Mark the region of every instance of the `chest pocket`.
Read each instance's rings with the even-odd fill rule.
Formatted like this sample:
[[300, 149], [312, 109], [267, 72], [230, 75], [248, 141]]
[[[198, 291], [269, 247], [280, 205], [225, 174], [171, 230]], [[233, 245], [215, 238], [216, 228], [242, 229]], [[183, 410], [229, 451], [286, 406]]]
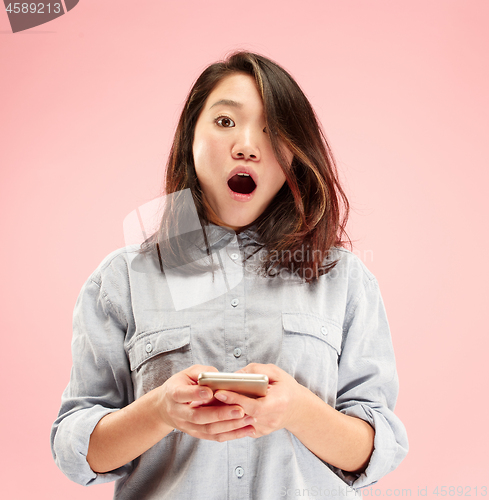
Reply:
[[302, 313], [282, 313], [283, 336], [280, 366], [291, 375], [300, 383], [308, 388], [330, 404], [336, 399], [336, 392], [338, 376], [338, 358], [341, 353], [342, 335], [342, 328], [334, 322], [320, 317]]
[[174, 374], [186, 368], [190, 367], [193, 363], [191, 345], [191, 329], [189, 325], [180, 327], [139, 334], [129, 345], [127, 350], [136, 396], [139, 397], [149, 391], [161, 385]]

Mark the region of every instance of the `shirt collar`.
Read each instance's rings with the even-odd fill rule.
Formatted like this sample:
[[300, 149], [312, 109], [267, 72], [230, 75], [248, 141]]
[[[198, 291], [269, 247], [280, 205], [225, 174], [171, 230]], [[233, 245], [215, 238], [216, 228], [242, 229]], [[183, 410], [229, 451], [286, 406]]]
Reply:
[[[203, 227], [206, 233], [210, 250], [216, 250], [224, 247], [232, 240], [236, 237], [236, 232], [229, 228], [211, 223]], [[257, 226], [253, 225], [240, 232], [237, 235], [239, 242], [244, 245], [261, 245], [258, 234], [256, 230]], [[205, 245], [204, 238], [201, 238], [200, 244], [198, 246], [205, 251]]]

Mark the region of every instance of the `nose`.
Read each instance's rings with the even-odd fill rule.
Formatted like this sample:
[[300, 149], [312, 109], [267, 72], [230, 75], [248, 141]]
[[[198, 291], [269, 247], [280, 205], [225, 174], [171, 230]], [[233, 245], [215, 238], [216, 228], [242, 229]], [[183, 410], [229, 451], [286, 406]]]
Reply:
[[258, 141], [254, 138], [252, 133], [248, 131], [243, 131], [243, 133], [239, 135], [232, 149], [232, 155], [234, 159], [243, 159], [257, 161], [260, 159], [260, 150], [258, 145]]

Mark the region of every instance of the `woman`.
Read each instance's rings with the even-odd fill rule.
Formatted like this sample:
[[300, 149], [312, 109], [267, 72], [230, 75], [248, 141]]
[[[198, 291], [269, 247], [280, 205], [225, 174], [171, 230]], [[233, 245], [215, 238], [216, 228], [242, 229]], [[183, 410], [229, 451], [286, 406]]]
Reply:
[[[384, 308], [376, 280], [363, 264], [342, 246], [348, 203], [339, 183], [333, 159], [310, 104], [291, 76], [277, 64], [259, 55], [241, 52], [206, 69], [190, 91], [176, 132], [167, 167], [166, 194], [171, 194], [159, 230], [139, 248], [127, 247], [109, 255], [84, 285], [75, 308], [72, 375], [52, 432], [53, 453], [60, 468], [74, 480], [86, 485], [117, 479], [115, 498], [250, 498], [267, 499], [290, 495], [355, 495], [355, 489], [371, 484], [398, 465], [408, 451], [404, 426], [393, 413], [398, 386], [393, 349]], [[266, 397], [254, 399], [229, 391], [212, 391], [196, 384], [200, 371], [263, 373], [271, 380]], [[186, 229], [193, 208], [202, 228], [198, 231]]]

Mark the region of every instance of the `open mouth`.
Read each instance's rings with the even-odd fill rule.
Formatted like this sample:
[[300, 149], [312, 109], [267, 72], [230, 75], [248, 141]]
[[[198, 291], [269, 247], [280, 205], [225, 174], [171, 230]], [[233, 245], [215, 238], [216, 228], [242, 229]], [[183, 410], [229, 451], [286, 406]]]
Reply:
[[246, 173], [237, 173], [228, 180], [228, 185], [230, 189], [234, 192], [241, 194], [249, 194], [253, 192], [256, 188], [256, 184], [250, 175]]

